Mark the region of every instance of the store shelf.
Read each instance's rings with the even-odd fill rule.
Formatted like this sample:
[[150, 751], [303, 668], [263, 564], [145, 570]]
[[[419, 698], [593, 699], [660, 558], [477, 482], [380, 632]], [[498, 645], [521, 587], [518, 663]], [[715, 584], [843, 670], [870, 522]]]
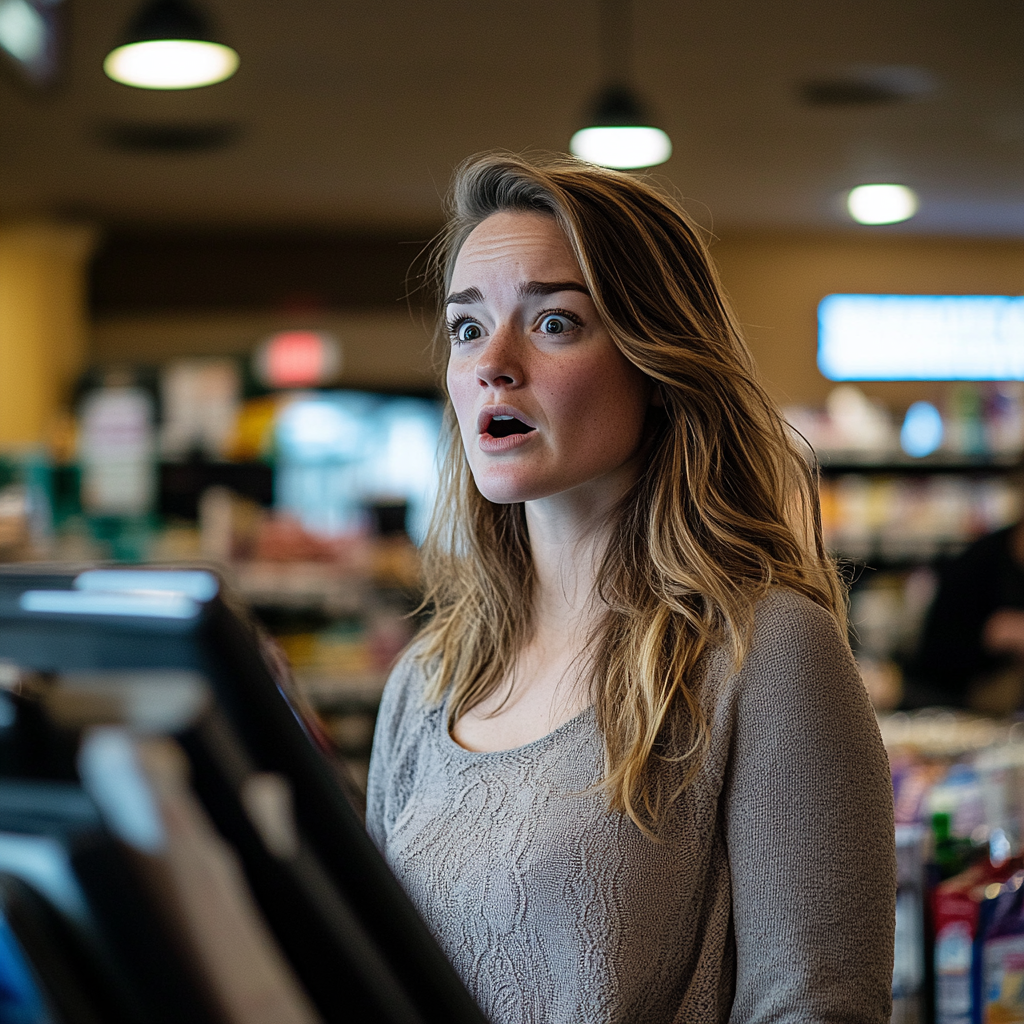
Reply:
[[294, 673], [296, 686], [313, 707], [323, 714], [353, 714], [377, 709], [387, 678], [387, 673], [373, 672], [354, 674], [334, 674], [305, 670], [299, 670]]
[[1005, 474], [1017, 470], [1024, 471], [1019, 457], [966, 456], [955, 454], [939, 454], [917, 459], [893, 453], [880, 457], [874, 453], [826, 453], [818, 452], [821, 474], [829, 476], [848, 474], [892, 475], [910, 475], [953, 474], [976, 475]]
[[841, 470], [824, 474], [820, 486], [822, 520], [827, 546], [844, 559], [878, 567], [907, 569], [959, 554], [974, 539], [1015, 522], [1021, 512], [1020, 488], [1010, 476], [1010, 467], [987, 462], [982, 472], [980, 464], [965, 472], [963, 462], [921, 460], [905, 472], [898, 463], [866, 465], [854, 468], [844, 463]]
[[330, 563], [249, 561], [235, 563], [226, 571], [235, 592], [257, 610], [265, 608], [297, 612], [317, 612], [332, 618], [358, 614], [367, 604], [367, 583], [343, 568]]

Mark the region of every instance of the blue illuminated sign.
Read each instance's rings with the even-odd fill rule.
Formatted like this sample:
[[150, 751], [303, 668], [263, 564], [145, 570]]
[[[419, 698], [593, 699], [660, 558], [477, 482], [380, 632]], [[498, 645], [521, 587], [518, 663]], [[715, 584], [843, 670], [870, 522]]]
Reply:
[[819, 335], [818, 366], [827, 379], [841, 381], [892, 380], [1024, 380], [1024, 297], [973, 295], [898, 295], [832, 294], [821, 301], [818, 308]]

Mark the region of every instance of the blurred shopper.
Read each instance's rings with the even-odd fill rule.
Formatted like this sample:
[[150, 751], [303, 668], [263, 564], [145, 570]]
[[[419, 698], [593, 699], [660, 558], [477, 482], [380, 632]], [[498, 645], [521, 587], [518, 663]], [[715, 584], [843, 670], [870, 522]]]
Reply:
[[991, 714], [1007, 714], [1024, 705], [1024, 522], [981, 538], [941, 570], [938, 589], [923, 628], [917, 656], [909, 671], [904, 700], [905, 708], [938, 705], [969, 708]]
[[760, 385], [699, 234], [676, 204], [642, 179], [568, 160], [534, 163], [507, 155], [469, 160], [455, 179], [453, 216], [439, 256], [447, 319], [448, 444], [440, 499], [425, 547], [428, 623], [387, 684], [375, 738], [368, 797], [368, 829], [493, 1024], [773, 1022], [888, 1024], [893, 960], [894, 844], [890, 777], [877, 726], [847, 644], [840, 582], [822, 547], [815, 484], [780, 415]]

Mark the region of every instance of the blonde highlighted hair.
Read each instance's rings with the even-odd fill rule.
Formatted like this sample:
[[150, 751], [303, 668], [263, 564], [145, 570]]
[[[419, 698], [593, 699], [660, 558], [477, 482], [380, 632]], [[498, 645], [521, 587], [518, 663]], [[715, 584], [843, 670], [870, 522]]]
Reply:
[[[706, 653], [727, 642], [737, 671], [749, 648], [755, 605], [774, 587], [798, 591], [845, 622], [844, 588], [822, 542], [816, 474], [761, 384], [700, 233], [677, 203], [644, 179], [561, 157], [532, 160], [509, 154], [485, 154], [466, 161], [456, 173], [449, 200], [449, 221], [433, 255], [441, 295], [446, 294], [459, 250], [474, 227], [495, 212], [539, 212], [553, 216], [568, 237], [599, 315], [614, 342], [628, 360], [654, 381], [664, 407], [652, 409], [639, 479], [617, 507], [598, 576], [599, 620], [586, 652], [590, 686], [605, 751], [603, 786], [611, 810], [626, 813], [644, 832], [655, 832], [667, 809], [698, 773], [710, 734], [699, 696]], [[492, 504], [474, 486], [450, 400], [445, 414], [445, 448], [439, 497], [423, 549], [428, 619], [420, 634], [419, 657], [428, 677], [427, 698], [438, 703], [448, 694], [449, 726], [507, 681], [531, 629], [532, 557], [523, 504]]]

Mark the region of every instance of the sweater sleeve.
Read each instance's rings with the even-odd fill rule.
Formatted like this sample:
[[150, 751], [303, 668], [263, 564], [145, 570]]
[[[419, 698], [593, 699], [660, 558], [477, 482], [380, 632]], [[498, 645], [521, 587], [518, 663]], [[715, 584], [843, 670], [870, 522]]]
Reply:
[[725, 778], [725, 816], [732, 883], [737, 960], [736, 991], [730, 1020], [738, 1024], [888, 1024], [890, 1019], [896, 884], [892, 794], [888, 762], [872, 711], [848, 647], [831, 615], [803, 597], [786, 593], [769, 599], [758, 618], [752, 648], [741, 672], [732, 680], [726, 727], [731, 729], [730, 763]]

